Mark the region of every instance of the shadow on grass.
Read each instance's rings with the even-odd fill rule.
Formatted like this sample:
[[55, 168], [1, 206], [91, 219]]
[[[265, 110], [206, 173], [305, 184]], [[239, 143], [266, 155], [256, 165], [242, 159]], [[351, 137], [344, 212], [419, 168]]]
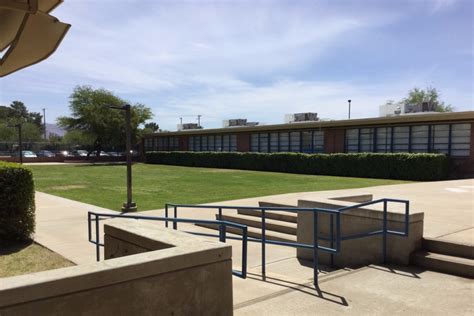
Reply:
[[[126, 165], [126, 162], [86, 162], [82, 163], [73, 165], [75, 167], [80, 167], [78, 168], [85, 167], [89, 167], [108, 166], [122, 166]], [[132, 165], [135, 164], [137, 163], [132, 163]]]
[[30, 246], [34, 243], [32, 239], [27, 241], [19, 241], [7, 243], [6, 244], [4, 243], [0, 244], [0, 256], [13, 254], [19, 252], [24, 249], [29, 247]]

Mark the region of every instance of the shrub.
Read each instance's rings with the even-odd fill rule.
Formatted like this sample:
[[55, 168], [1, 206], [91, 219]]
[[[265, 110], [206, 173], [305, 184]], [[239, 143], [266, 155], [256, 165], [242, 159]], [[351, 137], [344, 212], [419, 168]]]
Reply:
[[201, 167], [225, 168], [251, 170], [321, 175], [341, 176], [426, 181], [447, 179], [449, 171], [449, 158], [441, 154], [409, 153], [362, 153], [348, 154], [344, 153], [326, 154], [280, 153], [200, 152], [146, 152], [145, 157], [146, 163]]
[[15, 241], [21, 241], [29, 239], [34, 231], [35, 225], [35, 215], [34, 184], [32, 174], [30, 170], [18, 164], [12, 163], [0, 162], [0, 244], [5, 244]]

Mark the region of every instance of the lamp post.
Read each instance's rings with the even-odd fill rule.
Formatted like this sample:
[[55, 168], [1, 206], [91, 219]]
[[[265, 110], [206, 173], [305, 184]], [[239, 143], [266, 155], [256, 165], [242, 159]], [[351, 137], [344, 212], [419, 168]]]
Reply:
[[348, 102], [348, 119], [352, 118], [351, 117], [351, 99], [349, 99]]
[[22, 124], [20, 123], [13, 125], [8, 125], [8, 127], [14, 127], [18, 129], [19, 147], [19, 155], [21, 165], [23, 163], [22, 148], [23, 148], [22, 143]]
[[125, 119], [126, 141], [126, 147], [127, 181], [127, 201], [123, 203], [122, 212], [132, 212], [137, 211], [137, 207], [136, 203], [132, 201], [132, 172], [131, 139], [131, 105], [127, 104], [123, 106], [109, 106], [109, 108], [121, 110], [125, 111]]

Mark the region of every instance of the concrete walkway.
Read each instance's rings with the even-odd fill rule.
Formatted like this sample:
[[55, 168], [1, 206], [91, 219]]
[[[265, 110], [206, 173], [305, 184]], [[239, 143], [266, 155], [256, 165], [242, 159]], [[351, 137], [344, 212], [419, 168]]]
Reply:
[[[391, 313], [396, 314], [446, 314], [472, 314], [474, 310], [473, 303], [474, 289], [472, 280], [407, 267], [390, 269], [375, 266], [354, 271], [338, 271], [321, 277], [321, 293], [312, 288], [312, 268], [295, 258], [295, 248], [267, 245], [267, 282], [261, 281], [260, 271], [261, 267], [260, 244], [249, 242], [248, 255], [249, 276], [245, 281], [234, 276], [234, 300], [235, 314], [248, 315], [252, 314], [273, 315], [279, 314], [312, 315], [317, 311], [326, 314], [338, 314], [342, 313], [363, 314]], [[366, 193], [374, 194], [374, 198], [388, 197], [410, 199], [413, 211], [425, 211], [425, 236], [473, 244], [474, 180], [450, 181], [383, 186], [360, 189], [288, 194], [223, 202], [214, 204], [241, 205], [258, 205], [258, 201], [268, 201], [295, 205], [298, 199], [315, 199]], [[87, 210], [115, 214], [116, 212], [91, 205], [37, 192], [36, 196], [37, 212], [37, 224], [35, 240], [77, 264], [91, 263], [95, 261], [95, 247], [87, 241]], [[213, 219], [215, 211], [184, 209], [179, 213], [180, 217]], [[233, 264], [235, 269], [240, 269], [241, 251], [241, 241], [228, 240], [233, 247]], [[206, 229], [187, 224], [180, 224], [179, 228], [186, 231], [211, 232]], [[138, 213], [144, 215], [164, 216], [164, 209]]]

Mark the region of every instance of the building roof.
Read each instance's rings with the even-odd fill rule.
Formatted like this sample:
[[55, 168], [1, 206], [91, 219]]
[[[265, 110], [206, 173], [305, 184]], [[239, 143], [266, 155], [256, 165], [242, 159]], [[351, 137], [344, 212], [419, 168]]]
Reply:
[[425, 123], [451, 122], [474, 121], [474, 111], [466, 111], [462, 112], [434, 113], [421, 113], [407, 114], [396, 116], [356, 119], [340, 120], [318, 121], [304, 122], [251, 126], [205, 129], [188, 130], [168, 132], [159, 132], [145, 135], [145, 137], [162, 136], [196, 135], [211, 134], [237, 133], [246, 132], [272, 131], [283, 130], [306, 129], [331, 128], [360, 127], [366, 126], [391, 125]]

